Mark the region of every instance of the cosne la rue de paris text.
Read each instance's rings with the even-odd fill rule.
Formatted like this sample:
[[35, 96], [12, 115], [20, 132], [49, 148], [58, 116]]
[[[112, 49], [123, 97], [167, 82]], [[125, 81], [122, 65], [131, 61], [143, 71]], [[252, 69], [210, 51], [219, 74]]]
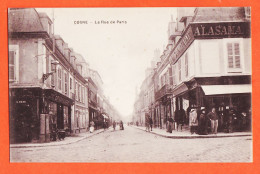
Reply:
[[93, 21], [85, 20], [76, 20], [75, 19], [74, 24], [127, 24], [127, 21], [123, 20], [97, 20]]

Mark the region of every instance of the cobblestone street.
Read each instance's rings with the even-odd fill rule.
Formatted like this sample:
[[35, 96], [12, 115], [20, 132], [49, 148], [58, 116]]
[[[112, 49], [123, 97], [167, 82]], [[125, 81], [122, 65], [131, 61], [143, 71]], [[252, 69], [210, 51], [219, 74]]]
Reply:
[[10, 161], [13, 162], [252, 162], [252, 137], [242, 137], [214, 138], [182, 139], [171, 139], [162, 137], [142, 131], [132, 127], [125, 126], [125, 130], [123, 131], [118, 130], [118, 126], [116, 131], [109, 130], [76, 143], [58, 146], [21, 148], [10, 148]]

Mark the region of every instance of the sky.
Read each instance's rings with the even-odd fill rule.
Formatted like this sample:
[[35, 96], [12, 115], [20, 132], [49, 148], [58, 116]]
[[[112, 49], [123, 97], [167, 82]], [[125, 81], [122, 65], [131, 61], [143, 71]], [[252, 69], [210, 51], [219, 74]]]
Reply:
[[[130, 116], [133, 112], [136, 93], [145, 77], [145, 69], [151, 66], [151, 61], [154, 56], [154, 50], [158, 49], [162, 52], [168, 44], [168, 24], [171, 19], [171, 15], [176, 20], [176, 8], [54, 8], [56, 9], [37, 8], [37, 12], [46, 12], [51, 19], [54, 10], [54, 33], [61, 36], [66, 43], [76, 52], [82, 55], [89, 64], [90, 68], [98, 71], [102, 79], [104, 84], [103, 88], [105, 96], [109, 97], [110, 102], [119, 112], [123, 116]], [[85, 21], [81, 24], [75, 24], [75, 21]], [[109, 23], [105, 23], [107, 20]]]

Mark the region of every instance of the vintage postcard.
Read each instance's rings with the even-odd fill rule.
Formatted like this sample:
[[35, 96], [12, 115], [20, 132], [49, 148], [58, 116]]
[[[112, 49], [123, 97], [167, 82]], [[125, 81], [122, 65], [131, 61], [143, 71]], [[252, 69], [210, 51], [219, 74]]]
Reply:
[[[128, 164], [133, 164], [145, 166], [124, 170], [131, 173], [159, 171], [165, 165], [174, 165], [178, 171], [186, 165], [208, 163], [219, 166], [225, 164], [223, 168], [215, 169], [220, 172], [226, 170], [231, 163], [238, 167], [242, 163], [248, 167], [257, 161], [257, 147], [253, 145], [256, 140], [255, 128], [255, 106], [252, 93], [254, 89], [254, 54], [252, 48], [253, 8], [249, 3], [238, 6], [195, 5], [179, 6], [170, 5], [160, 6], [132, 6], [128, 5], [117, 7], [109, 6], [49, 7], [31, 6], [27, 7], [11, 6], [6, 7], [7, 49], [8, 76], [7, 81], [8, 107], [7, 111], [8, 125], [8, 165], [69, 163], [73, 165], [83, 163], [98, 169], [98, 164], [107, 165], [115, 165], [122, 168]], [[159, 165], [154, 171], [145, 168], [155, 163]], [[69, 165], [61, 170], [69, 170]], [[104, 172], [112, 173], [103, 167]], [[165, 171], [171, 170], [169, 166]], [[32, 168], [31, 172], [37, 170]]]

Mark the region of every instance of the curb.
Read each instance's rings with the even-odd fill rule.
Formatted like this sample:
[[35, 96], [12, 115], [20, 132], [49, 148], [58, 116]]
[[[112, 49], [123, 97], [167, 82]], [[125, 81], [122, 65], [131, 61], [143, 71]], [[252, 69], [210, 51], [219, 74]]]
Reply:
[[26, 148], [39, 147], [45, 147], [56, 146], [67, 145], [79, 142], [83, 140], [98, 134], [105, 132], [105, 130], [102, 130], [102, 131], [94, 133], [93, 135], [93, 133], [88, 136], [82, 137], [74, 141], [70, 142], [66, 142], [66, 140], [62, 140], [65, 141], [60, 143], [54, 144], [49, 144], [45, 143], [28, 145], [21, 145], [15, 146], [15, 145], [12, 147], [12, 145], [9, 146], [9, 148]]
[[167, 138], [178, 139], [188, 139], [203, 138], [220, 138], [235, 137], [251, 136], [252, 136], [251, 132], [250, 134], [234, 135], [195, 135], [191, 136], [187, 135], [188, 136], [182, 136], [168, 135], [164, 135], [157, 133], [149, 131], [151, 132], [147, 132], [146, 130], [139, 128], [133, 127], [135, 128], [146, 132], [149, 133], [163, 137]]

